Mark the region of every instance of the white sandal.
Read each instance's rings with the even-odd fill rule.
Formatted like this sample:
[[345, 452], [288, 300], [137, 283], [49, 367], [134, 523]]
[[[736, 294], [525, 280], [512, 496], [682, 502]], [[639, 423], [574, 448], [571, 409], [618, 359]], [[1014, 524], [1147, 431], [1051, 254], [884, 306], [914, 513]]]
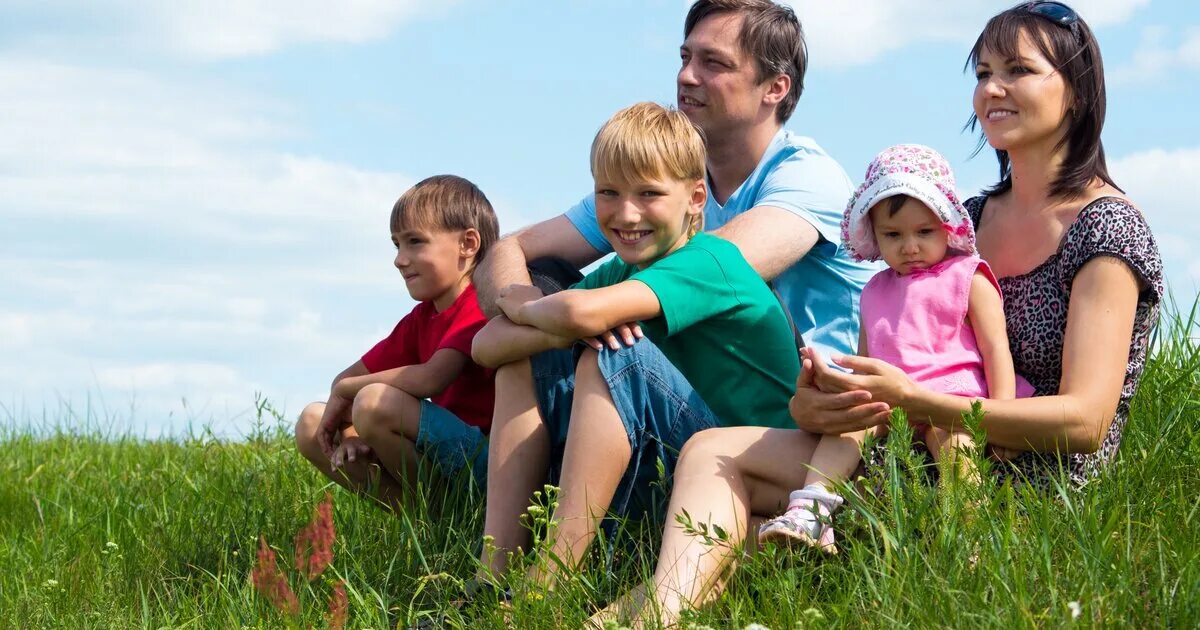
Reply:
[[841, 496], [827, 492], [821, 485], [811, 484], [803, 489], [791, 492], [789, 496], [789, 504], [786, 512], [763, 524], [759, 530], [759, 541], [789, 544], [799, 542], [831, 554], [836, 554], [835, 533], [832, 526], [831, 513], [841, 506], [844, 500]]

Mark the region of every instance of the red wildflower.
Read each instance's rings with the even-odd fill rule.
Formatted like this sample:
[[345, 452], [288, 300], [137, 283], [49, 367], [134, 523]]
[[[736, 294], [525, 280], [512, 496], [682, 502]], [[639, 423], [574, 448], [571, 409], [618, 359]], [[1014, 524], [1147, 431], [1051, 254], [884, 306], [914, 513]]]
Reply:
[[333, 584], [331, 596], [329, 602], [329, 611], [326, 617], [327, 622], [330, 630], [343, 630], [347, 617], [348, 605], [348, 601], [343, 582], [339, 580]]
[[333, 557], [332, 549], [335, 538], [335, 533], [332, 515], [332, 496], [327, 492], [324, 501], [318, 505], [313, 521], [295, 536], [295, 565], [298, 571], [310, 581], [320, 575], [332, 561]]
[[270, 548], [264, 538], [260, 536], [260, 547], [257, 554], [257, 562], [251, 574], [252, 584], [269, 602], [282, 612], [294, 617], [299, 615], [299, 603], [296, 596], [278, 566], [275, 552]]

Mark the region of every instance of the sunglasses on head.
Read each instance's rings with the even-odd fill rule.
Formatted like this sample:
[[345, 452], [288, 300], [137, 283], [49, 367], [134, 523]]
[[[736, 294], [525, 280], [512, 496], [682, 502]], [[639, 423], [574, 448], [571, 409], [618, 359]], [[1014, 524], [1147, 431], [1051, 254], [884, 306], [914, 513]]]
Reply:
[[1031, 13], [1039, 16], [1065, 28], [1071, 29], [1080, 19], [1079, 15], [1072, 9], [1066, 5], [1060, 2], [1050, 1], [1039, 1], [1030, 3], [1025, 6], [1025, 10]]

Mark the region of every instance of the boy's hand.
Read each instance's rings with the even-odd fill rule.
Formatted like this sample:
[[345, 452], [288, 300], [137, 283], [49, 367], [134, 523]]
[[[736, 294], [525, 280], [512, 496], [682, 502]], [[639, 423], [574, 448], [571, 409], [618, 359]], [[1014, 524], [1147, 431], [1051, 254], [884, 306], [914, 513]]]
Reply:
[[531, 285], [511, 284], [501, 289], [496, 304], [508, 319], [514, 323], [524, 325], [519, 319], [520, 308], [527, 303], [544, 297], [543, 291]]
[[336, 470], [343, 467], [349, 463], [353, 463], [361, 459], [365, 460], [373, 455], [373, 451], [361, 438], [355, 437], [345, 437], [334, 451], [330, 458], [331, 467]]
[[325, 412], [317, 429], [316, 433], [317, 441], [326, 457], [332, 457], [335, 449], [335, 441], [342, 430], [347, 424], [347, 413], [353, 401], [335, 394], [330, 396], [325, 408]]
[[631, 347], [639, 340], [645, 337], [638, 322], [630, 322], [619, 326], [599, 336], [586, 338], [581, 340], [596, 351], [600, 351], [606, 346], [613, 350], [619, 350], [622, 342], [627, 346]]

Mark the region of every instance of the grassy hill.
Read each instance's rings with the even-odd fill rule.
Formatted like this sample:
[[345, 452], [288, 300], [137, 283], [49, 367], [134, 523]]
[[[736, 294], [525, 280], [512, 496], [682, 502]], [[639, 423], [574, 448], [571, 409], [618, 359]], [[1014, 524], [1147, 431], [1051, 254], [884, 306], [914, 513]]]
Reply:
[[[14, 429], [0, 430], [0, 628], [323, 627], [334, 582], [345, 583], [349, 628], [400, 628], [439, 608], [474, 570], [483, 501], [476, 491], [426, 478], [424, 500], [397, 517], [333, 489], [336, 536], [331, 567], [310, 583], [294, 571], [293, 540], [330, 489], [297, 455], [288, 436], [289, 424], [264, 403], [259, 406], [260, 428], [247, 442], [230, 442], [201, 437], [160, 442], [62, 431], [40, 436]], [[1163, 324], [1135, 404], [1117, 464], [1101, 480], [1078, 492], [1060, 490], [1046, 494], [994, 486], [973, 499], [939, 494], [910, 469], [914, 464], [905, 452], [894, 451], [895, 472], [879, 474], [841, 516], [842, 555], [827, 560], [812, 553], [763, 552], [743, 562], [722, 598], [687, 619], [696, 625], [741, 628], [754, 622], [770, 628], [916, 625], [990, 627], [1081, 626], [1195, 627], [1200, 624], [1200, 355], [1189, 318], [1169, 317]], [[445, 623], [466, 627], [578, 627], [592, 611], [589, 602], [603, 601], [648, 571], [635, 554], [621, 553], [610, 571], [599, 558], [557, 592], [520, 595], [511, 607], [486, 606], [463, 614], [449, 612]], [[261, 537], [279, 550], [279, 562], [299, 600], [300, 616], [294, 619], [273, 609], [249, 581]]]

